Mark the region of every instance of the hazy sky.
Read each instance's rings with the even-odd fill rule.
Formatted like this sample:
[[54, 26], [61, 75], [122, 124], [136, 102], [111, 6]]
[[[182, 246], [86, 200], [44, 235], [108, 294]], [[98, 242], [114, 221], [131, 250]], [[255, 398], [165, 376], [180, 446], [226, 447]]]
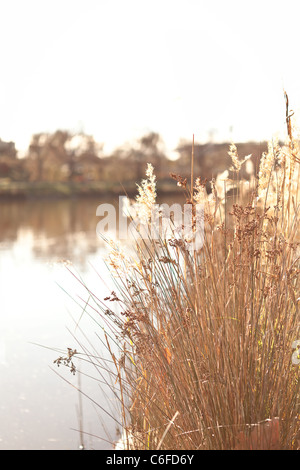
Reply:
[[236, 141], [251, 139], [267, 139], [284, 128], [284, 107], [283, 88], [287, 89], [292, 109], [300, 110], [300, 30], [300, 1], [182, 0], [58, 0], [0, 0], [0, 110], [0, 137], [4, 140], [15, 140], [18, 149], [26, 149], [33, 133], [58, 129], [81, 130], [93, 134], [98, 141], [106, 143], [106, 148], [110, 149], [152, 130], [160, 133], [169, 148], [174, 148], [181, 137], [190, 138], [194, 132], [197, 141], [206, 141], [213, 128], [216, 141], [231, 138]]

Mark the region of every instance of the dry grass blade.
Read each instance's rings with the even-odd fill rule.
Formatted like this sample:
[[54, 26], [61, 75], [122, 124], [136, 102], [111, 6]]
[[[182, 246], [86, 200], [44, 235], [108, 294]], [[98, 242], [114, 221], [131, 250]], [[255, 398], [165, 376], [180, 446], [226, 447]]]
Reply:
[[179, 413], [178, 410], [170, 421], [166, 429], [163, 434], [161, 439], [158, 444], [157, 449], [158, 450], [160, 449], [165, 437], [167, 434], [171, 426], [174, 425], [174, 422], [177, 417]]

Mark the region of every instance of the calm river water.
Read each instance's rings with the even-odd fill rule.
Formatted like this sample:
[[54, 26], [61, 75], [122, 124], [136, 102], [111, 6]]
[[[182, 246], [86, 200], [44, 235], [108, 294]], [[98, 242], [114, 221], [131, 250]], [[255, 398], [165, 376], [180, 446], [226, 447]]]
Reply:
[[[103, 418], [107, 429], [114, 437], [115, 425], [98, 407], [83, 396], [81, 405], [78, 391], [64, 380], [62, 376], [89, 395], [99, 404], [105, 407], [105, 400], [113, 400], [109, 395], [105, 398], [105, 390], [100, 390], [98, 382], [83, 376], [79, 385], [78, 377], [62, 366], [58, 369], [53, 362], [60, 354], [55, 349], [80, 348], [74, 339], [81, 328], [89, 338], [97, 338], [97, 325], [84, 315], [80, 322], [80, 328], [75, 327], [82, 314], [82, 309], [75, 300], [88, 301], [88, 293], [68, 270], [61, 260], [69, 260], [73, 263], [72, 267], [102, 299], [108, 291], [98, 275], [102, 275], [105, 269], [103, 258], [105, 247], [96, 234], [96, 208], [102, 202], [113, 202], [87, 199], [83, 200], [38, 201], [18, 201], [0, 202], [0, 435], [0, 450], [20, 449], [33, 450], [78, 449], [81, 443], [79, 429], [84, 429], [83, 440], [86, 448], [108, 449], [111, 445], [95, 436], [108, 438], [101, 423]], [[83, 422], [80, 426], [80, 416]]]

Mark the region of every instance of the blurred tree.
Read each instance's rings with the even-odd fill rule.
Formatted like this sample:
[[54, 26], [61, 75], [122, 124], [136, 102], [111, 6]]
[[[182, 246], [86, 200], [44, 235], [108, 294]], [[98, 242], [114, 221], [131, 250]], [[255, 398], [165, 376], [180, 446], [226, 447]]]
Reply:
[[13, 159], [16, 159], [17, 153], [14, 142], [8, 142], [2, 141], [1, 137], [0, 140], [0, 157], [4, 157], [3, 156]]
[[139, 181], [145, 177], [145, 171], [147, 163], [152, 163], [155, 169], [155, 172], [158, 178], [163, 177], [162, 172], [163, 168], [166, 168], [168, 160], [165, 155], [163, 140], [159, 134], [154, 132], [150, 132], [133, 143], [128, 143], [115, 150], [107, 163], [107, 166], [114, 165], [118, 162], [120, 166], [124, 166], [125, 161], [126, 167], [122, 176], [122, 180], [130, 180]]
[[163, 164], [166, 157], [164, 151], [164, 145], [163, 141], [161, 137], [158, 133], [152, 132], [140, 138], [140, 149], [143, 155], [143, 175], [144, 173], [144, 166], [148, 163], [152, 163], [155, 168], [156, 174], [160, 177]]
[[0, 178], [4, 178], [15, 179], [20, 172], [20, 168], [19, 162], [17, 158], [17, 153], [14, 142], [5, 142], [0, 139]]
[[31, 141], [28, 151], [28, 155], [27, 157], [30, 174], [30, 179], [34, 181], [39, 181], [48, 180], [52, 181], [61, 179], [61, 167], [67, 160], [67, 153], [65, 148], [65, 144], [69, 137], [68, 131], [56, 131], [54, 134], [40, 133], [33, 135]]
[[83, 180], [98, 180], [101, 176], [101, 158], [103, 155], [103, 144], [96, 142], [93, 136], [82, 133], [72, 135], [66, 144], [66, 148], [68, 153], [68, 157], [67, 162], [68, 162], [69, 180], [71, 181], [75, 179]]
[[60, 181], [64, 180], [73, 181], [79, 179], [91, 179], [90, 170], [89, 166], [89, 176], [85, 175], [86, 169], [85, 160], [92, 160], [95, 167], [99, 166], [100, 162], [100, 155], [102, 151], [102, 145], [95, 142], [93, 137], [83, 134], [78, 134], [74, 135], [66, 131], [58, 130], [52, 134], [46, 133], [36, 134], [32, 136], [31, 143], [28, 150], [27, 160], [31, 181]]

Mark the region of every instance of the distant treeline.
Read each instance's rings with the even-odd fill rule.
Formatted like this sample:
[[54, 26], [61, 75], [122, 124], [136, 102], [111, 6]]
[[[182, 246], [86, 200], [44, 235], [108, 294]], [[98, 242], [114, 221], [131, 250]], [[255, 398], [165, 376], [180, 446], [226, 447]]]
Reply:
[[[4, 142], [0, 140], [0, 182], [12, 183], [16, 182], [39, 183], [45, 182], [50, 183], [66, 182], [75, 184], [97, 182], [113, 184], [121, 184], [125, 187], [144, 178], [146, 163], [152, 163], [155, 169], [155, 173], [160, 181], [170, 180], [170, 173], [180, 174], [183, 178], [189, 176], [192, 150], [192, 142], [180, 141], [176, 150], [178, 157], [175, 161], [167, 157], [163, 140], [158, 133], [150, 133], [130, 144], [125, 144], [108, 155], [103, 152], [103, 144], [99, 144], [92, 136], [83, 133], [73, 134], [67, 131], [58, 130], [53, 133], [41, 133], [33, 135], [28, 149], [25, 156], [19, 158], [13, 142]], [[209, 180], [230, 167], [231, 161], [228, 154], [229, 143], [194, 144], [194, 175]], [[254, 171], [262, 153], [267, 147], [266, 143], [249, 142], [236, 144], [241, 158], [252, 153], [252, 167]], [[247, 168], [243, 168], [243, 177], [247, 177], [249, 170], [249, 163]]]

